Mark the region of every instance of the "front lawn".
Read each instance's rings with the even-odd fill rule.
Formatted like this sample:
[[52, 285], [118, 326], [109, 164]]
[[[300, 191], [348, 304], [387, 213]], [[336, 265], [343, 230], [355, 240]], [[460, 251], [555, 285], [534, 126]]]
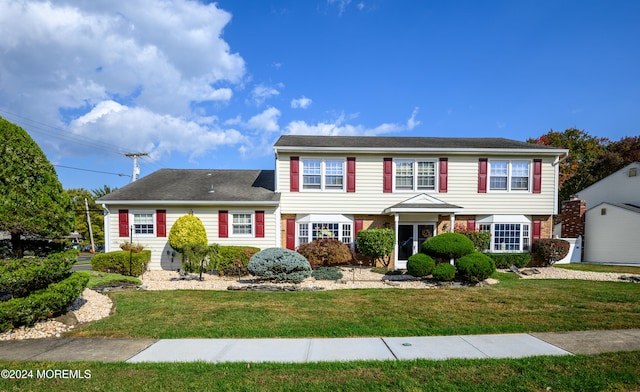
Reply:
[[[144, 364], [77, 362], [0, 362], [0, 368], [33, 370], [34, 378], [22, 379], [0, 379], [0, 390], [5, 391], [144, 391], [346, 391], [628, 391], [640, 389], [640, 352], [622, 352], [590, 356], [540, 357], [517, 359], [495, 359], [430, 361], [426, 360], [404, 361], [288, 364], [204, 363], [150, 363]], [[54, 379], [36, 378], [37, 369], [62, 369], [76, 371], [84, 375], [88, 369], [91, 378], [73, 379], [59, 377]]]
[[560, 331], [640, 328], [640, 285], [631, 283], [582, 281], [578, 280], [533, 280], [513, 279], [506, 280], [495, 286], [439, 289], [373, 289], [270, 293], [213, 291], [148, 291], [118, 292], [110, 294], [116, 306], [114, 314], [106, 319], [80, 327], [71, 332], [71, 336], [102, 337], [198, 338], [334, 337], [379, 336], [415, 336]]

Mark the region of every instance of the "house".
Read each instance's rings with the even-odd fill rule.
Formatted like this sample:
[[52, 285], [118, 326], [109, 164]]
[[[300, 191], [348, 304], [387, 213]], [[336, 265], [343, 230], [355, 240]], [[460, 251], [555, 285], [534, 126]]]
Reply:
[[574, 199], [563, 203], [563, 216], [562, 237], [575, 237], [582, 236], [584, 240], [584, 254], [583, 261], [587, 262], [631, 264], [640, 264], [640, 243], [637, 238], [640, 231], [640, 162], [634, 162], [586, 188], [576, 194]]
[[528, 252], [535, 239], [552, 237], [552, 216], [557, 213], [558, 163], [567, 150], [499, 138], [463, 138], [320, 136], [283, 135], [274, 145], [276, 163], [274, 171], [160, 170], [100, 199], [106, 210], [105, 231], [110, 250], [131, 237], [153, 250], [151, 268], [170, 269], [171, 251], [165, 237], [172, 223], [181, 215], [192, 212], [204, 221], [210, 243], [229, 244], [296, 249], [299, 245], [320, 238], [337, 238], [352, 247], [359, 229], [390, 227], [396, 234], [396, 246], [393, 257], [395, 268], [405, 268], [408, 257], [419, 250], [422, 243], [431, 236], [450, 231], [458, 225], [491, 233], [491, 252]]

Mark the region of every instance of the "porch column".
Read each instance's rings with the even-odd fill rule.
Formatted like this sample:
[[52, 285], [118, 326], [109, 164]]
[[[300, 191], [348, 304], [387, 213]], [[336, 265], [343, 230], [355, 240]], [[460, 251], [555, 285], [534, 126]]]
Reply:
[[399, 221], [399, 215], [398, 213], [394, 213], [394, 269], [396, 269], [396, 267], [398, 259], [398, 249], [399, 251], [398, 244], [398, 238], [397, 240]]

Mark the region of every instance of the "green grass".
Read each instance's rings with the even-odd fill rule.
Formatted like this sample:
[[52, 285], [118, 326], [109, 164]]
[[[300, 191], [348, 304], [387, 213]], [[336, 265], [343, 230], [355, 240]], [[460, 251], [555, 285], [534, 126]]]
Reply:
[[582, 271], [603, 272], [623, 273], [628, 274], [640, 275], [640, 267], [628, 266], [603, 265], [597, 264], [583, 264], [574, 263], [570, 264], [555, 264], [554, 267], [572, 270]]
[[91, 379], [36, 379], [16, 380], [0, 379], [0, 390], [6, 391], [152, 391], [299, 391], [555, 391], [628, 391], [640, 389], [640, 352], [622, 352], [590, 356], [538, 357], [519, 359], [502, 359], [429, 361], [425, 360], [403, 361], [290, 364], [258, 364], [234, 363], [213, 364], [203, 363], [156, 363], [138, 364], [82, 362], [0, 362], [0, 368], [33, 370], [53, 369], [90, 370]]
[[140, 285], [143, 283], [137, 278], [128, 276], [124, 276], [119, 274], [109, 273], [93, 271], [89, 271], [91, 276], [89, 281], [87, 287], [92, 289], [113, 284], [119, 284], [124, 283], [131, 284]]
[[114, 337], [188, 338], [327, 337], [382, 336], [412, 336], [589, 330], [640, 328], [640, 285], [630, 283], [569, 280], [526, 280], [512, 278], [494, 286], [465, 288], [336, 290], [316, 292], [294, 292], [272, 293], [213, 291], [147, 291], [117, 292], [110, 294], [116, 305], [115, 313], [106, 319], [77, 328], [71, 332], [71, 336]]

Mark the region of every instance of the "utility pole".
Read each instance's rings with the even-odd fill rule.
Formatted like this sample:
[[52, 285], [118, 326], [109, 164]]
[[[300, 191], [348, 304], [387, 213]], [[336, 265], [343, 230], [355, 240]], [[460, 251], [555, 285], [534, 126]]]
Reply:
[[138, 157], [147, 156], [148, 156], [148, 153], [139, 152], [135, 153], [125, 153], [124, 155], [128, 157], [132, 157], [133, 159], [133, 171], [131, 179], [131, 182], [135, 182], [137, 178], [137, 175], [141, 174], [140, 173], [140, 168], [138, 165]]
[[91, 248], [90, 253], [95, 253], [95, 247], [93, 235], [92, 230], [91, 220], [90, 217], [88, 203], [87, 198], [84, 199], [85, 203], [86, 212], [89, 232], [91, 244]]

